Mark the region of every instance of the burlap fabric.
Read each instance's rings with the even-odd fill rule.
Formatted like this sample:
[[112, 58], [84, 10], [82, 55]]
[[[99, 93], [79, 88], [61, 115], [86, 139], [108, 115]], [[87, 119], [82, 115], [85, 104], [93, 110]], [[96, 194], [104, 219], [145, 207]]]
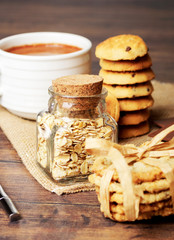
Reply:
[[[36, 123], [33, 121], [25, 120], [10, 113], [7, 110], [0, 106], [0, 126], [16, 150], [22, 161], [25, 166], [34, 178], [46, 189], [59, 195], [66, 193], [73, 193], [81, 191], [87, 191], [95, 189], [90, 183], [75, 183], [69, 186], [61, 186], [56, 183], [40, 168], [36, 162]], [[155, 90], [153, 96], [155, 100], [155, 104], [152, 108], [151, 119], [158, 119], [174, 117], [174, 84], [168, 83], [161, 83], [153, 80], [153, 85]], [[132, 143], [139, 144], [150, 139], [147, 134], [140, 137], [123, 140], [119, 143]], [[154, 128], [152, 125], [152, 130]]]

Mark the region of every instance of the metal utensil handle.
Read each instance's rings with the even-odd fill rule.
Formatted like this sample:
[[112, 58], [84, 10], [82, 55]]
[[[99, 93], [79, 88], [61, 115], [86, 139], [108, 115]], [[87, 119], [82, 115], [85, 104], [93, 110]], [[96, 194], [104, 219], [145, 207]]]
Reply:
[[18, 211], [11, 200], [8, 196], [3, 189], [1, 185], [0, 186], [0, 202], [2, 206], [7, 214], [10, 220], [11, 221], [15, 221], [20, 219], [20, 215]]

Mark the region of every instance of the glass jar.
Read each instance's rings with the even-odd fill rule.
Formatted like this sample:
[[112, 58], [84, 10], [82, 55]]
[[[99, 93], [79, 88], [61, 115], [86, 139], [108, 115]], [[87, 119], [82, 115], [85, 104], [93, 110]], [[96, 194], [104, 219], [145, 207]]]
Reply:
[[[49, 88], [50, 99], [48, 105], [48, 111], [43, 111], [37, 115], [37, 161], [46, 172], [50, 174], [53, 179], [61, 184], [70, 184], [74, 182], [87, 180], [87, 176], [90, 174], [92, 165], [94, 161], [94, 157], [86, 152], [85, 147], [85, 141], [87, 137], [97, 137], [117, 142], [117, 124], [115, 121], [106, 111], [105, 99], [107, 95], [107, 90], [103, 87], [101, 94], [90, 96], [68, 96], [59, 94], [53, 91], [52, 87]], [[80, 111], [79, 108], [79, 103], [80, 105]]]

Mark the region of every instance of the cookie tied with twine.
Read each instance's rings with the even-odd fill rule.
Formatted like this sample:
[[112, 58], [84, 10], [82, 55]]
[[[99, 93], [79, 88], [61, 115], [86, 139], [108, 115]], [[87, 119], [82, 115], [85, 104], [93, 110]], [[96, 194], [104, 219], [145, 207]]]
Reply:
[[56, 97], [58, 104], [61, 108], [67, 109], [71, 109], [71, 111], [77, 111], [93, 109], [96, 107], [100, 99], [100, 95], [102, 91], [103, 78], [97, 75], [79, 74], [78, 75], [74, 75], [64, 76], [52, 81], [52, 88], [54, 92], [53, 94], [57, 96]]
[[132, 221], [152, 218], [154, 216], [166, 216], [174, 214], [174, 138], [167, 142], [162, 141], [165, 136], [174, 131], [174, 125], [172, 125], [156, 136], [150, 141], [146, 142], [138, 147], [132, 144], [121, 145], [113, 143], [100, 139], [90, 138], [86, 140], [86, 149], [91, 154], [96, 154], [96, 159], [93, 166], [93, 174], [89, 176], [89, 181], [95, 185], [98, 198], [101, 204], [101, 211], [104, 213], [105, 217], [121, 222], [126, 221]]

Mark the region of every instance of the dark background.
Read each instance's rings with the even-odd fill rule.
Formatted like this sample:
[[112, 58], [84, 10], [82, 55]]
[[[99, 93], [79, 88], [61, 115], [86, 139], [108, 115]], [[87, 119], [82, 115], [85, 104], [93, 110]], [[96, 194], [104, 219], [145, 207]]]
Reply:
[[163, 81], [174, 81], [174, 0], [86, 0], [0, 0], [0, 38], [19, 33], [37, 31], [56, 31], [74, 33], [82, 35], [90, 39], [93, 43], [92, 52], [92, 73], [97, 74], [99, 70], [98, 60], [94, 54], [96, 45], [107, 38], [115, 35], [128, 33], [140, 35], [148, 45], [153, 62], [153, 69], [156, 74], [156, 79]]

